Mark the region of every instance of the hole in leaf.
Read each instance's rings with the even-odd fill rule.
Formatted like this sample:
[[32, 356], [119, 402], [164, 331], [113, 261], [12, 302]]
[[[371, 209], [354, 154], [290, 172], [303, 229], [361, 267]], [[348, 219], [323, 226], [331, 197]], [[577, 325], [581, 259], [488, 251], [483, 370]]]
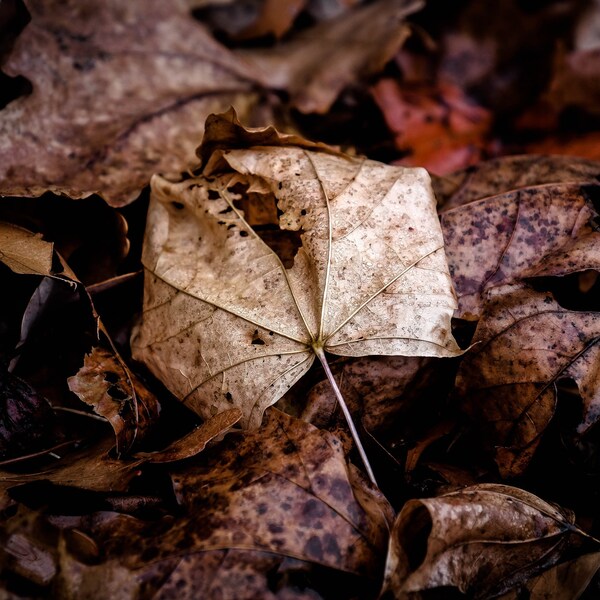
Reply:
[[121, 401], [127, 400], [130, 396], [126, 392], [116, 385], [112, 385], [107, 392], [110, 397], [116, 400]]
[[6, 106], [11, 102], [22, 96], [26, 96], [31, 94], [33, 90], [33, 87], [30, 81], [24, 77], [19, 75], [13, 78], [1, 72], [0, 73], [0, 110]]
[[600, 303], [600, 277], [597, 271], [590, 270], [577, 273], [573, 273], [560, 277], [542, 277], [529, 280], [533, 288], [538, 291], [547, 291], [551, 292], [555, 299], [562, 308], [575, 311], [596, 311]]
[[184, 204], [180, 202], [176, 201], [172, 201], [171, 204], [174, 208], [178, 210], [182, 210], [184, 208]]
[[112, 384], [116, 384], [118, 382], [119, 378], [117, 374], [111, 371], [105, 371], [104, 374], [104, 380]]
[[209, 190], [208, 193], [208, 199], [211, 200], [216, 200], [220, 198], [220, 197], [219, 193], [213, 190]]

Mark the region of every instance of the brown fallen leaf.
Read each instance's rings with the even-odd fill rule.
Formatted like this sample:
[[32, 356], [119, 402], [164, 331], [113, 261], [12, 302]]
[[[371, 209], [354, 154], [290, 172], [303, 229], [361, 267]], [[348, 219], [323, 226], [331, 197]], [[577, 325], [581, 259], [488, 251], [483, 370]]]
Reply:
[[192, 457], [204, 450], [208, 443], [215, 438], [222, 435], [239, 421], [242, 416], [241, 409], [234, 408], [216, 415], [183, 437], [177, 440], [164, 449], [159, 451], [147, 452], [138, 452], [135, 457], [142, 458], [151, 463], [164, 463], [175, 462]]
[[42, 236], [10, 223], [0, 222], [0, 261], [16, 273], [49, 276], [51, 276], [53, 251], [53, 244], [42, 239]]
[[[279, 399], [310, 367], [316, 354], [328, 371], [323, 352], [347, 356], [382, 354], [453, 356], [461, 353], [450, 333], [450, 317], [455, 306], [428, 177], [424, 169], [411, 170], [348, 156], [277, 134], [273, 129], [244, 130], [230, 113], [209, 119], [204, 147], [216, 148], [221, 137], [236, 140], [230, 149], [215, 149], [198, 177], [175, 183], [155, 177], [143, 259], [146, 271], [144, 314], [131, 342], [134, 357], [142, 361], [189, 407], [205, 418], [236, 406], [243, 411], [242, 427], [257, 428], [265, 409]], [[277, 204], [281, 231], [299, 231], [301, 245], [289, 270], [244, 219], [238, 204], [248, 189], [265, 205]]]
[[506, 286], [488, 292], [489, 298], [473, 339], [474, 345], [461, 363], [457, 377], [456, 386], [463, 408], [475, 422], [485, 443], [492, 449], [502, 477], [516, 476], [524, 472], [554, 414], [556, 401], [556, 383], [562, 379], [570, 378], [576, 382], [583, 401], [583, 415], [577, 431], [582, 435], [600, 419], [600, 313], [591, 311], [570, 311], [563, 308], [548, 294], [533, 291], [522, 286]]
[[594, 552], [562, 563], [549, 569], [538, 575], [531, 578], [498, 598], [498, 600], [519, 600], [526, 596], [530, 600], [550, 600], [558, 598], [562, 600], [576, 600], [582, 596], [594, 576], [600, 568], [600, 552]]
[[526, 152], [553, 154], [568, 154], [576, 157], [580, 157], [596, 161], [600, 161], [600, 132], [595, 131], [584, 134], [576, 135], [562, 135], [556, 136], [552, 135], [535, 142], [530, 143], [526, 147]]
[[160, 405], [157, 399], [129, 369], [118, 355], [96, 346], [84, 357], [84, 364], [78, 372], [68, 379], [68, 388], [84, 402], [92, 407], [96, 413], [106, 418], [110, 423], [115, 433], [118, 454], [126, 453], [138, 441], [144, 438], [152, 427], [156, 425], [160, 411]]
[[569, 156], [528, 155], [506, 156], [486, 161], [443, 177], [432, 177], [432, 184], [441, 209], [445, 211], [473, 201], [527, 187], [549, 184], [564, 183], [597, 183], [600, 176], [600, 162]]
[[423, 7], [423, 0], [380, 0], [371, 4], [351, 10], [334, 20], [321, 23], [299, 34], [288, 42], [267, 50], [238, 51], [237, 55], [249, 61], [261, 74], [261, 82], [267, 87], [286, 91], [290, 96], [291, 103], [302, 113], [326, 113], [343, 89], [359, 80], [380, 71], [410, 35], [410, 29], [405, 22], [405, 17]]
[[[68, 591], [59, 597], [77, 598], [76, 591], [87, 590], [89, 598], [105, 598], [106, 588], [100, 583], [117, 573], [121, 590], [113, 590], [115, 599], [148, 597], [209, 598], [316, 598], [320, 589], [331, 589], [335, 598], [351, 598], [364, 591], [371, 595], [383, 568], [391, 509], [383, 497], [350, 472], [337, 437], [270, 408], [262, 428], [256, 432], [227, 437], [216, 452], [204, 453], [201, 461], [174, 472], [172, 477], [181, 512], [176, 516], [153, 521], [143, 521], [130, 516], [105, 513], [71, 519], [71, 524], [91, 538], [99, 548], [100, 559], [89, 565], [71, 553], [63, 553], [58, 589]], [[306, 596], [294, 590], [294, 573], [301, 575]]]
[[211, 38], [202, 25], [193, 20], [182, 1], [168, 6], [157, 0], [128, 2], [125, 6], [116, 0], [79, 3], [54, 1], [42, 3], [32, 0], [26, 3], [32, 20], [19, 37], [3, 69], [8, 75], [28, 77], [33, 86], [32, 94], [17, 98], [0, 112], [0, 193], [7, 195], [38, 195], [48, 190], [66, 194], [74, 198], [99, 193], [113, 205], [123, 205], [134, 199], [156, 171], [180, 173], [192, 162], [206, 116], [216, 110], [223, 110], [235, 101], [240, 111], [250, 102], [255, 79], [250, 68]]
[[127, 490], [131, 481], [140, 475], [139, 466], [144, 463], [143, 459], [122, 460], [113, 458], [108, 454], [114, 445], [114, 439], [106, 439], [82, 448], [66, 451], [62, 451], [60, 456], [44, 468], [34, 472], [23, 470], [17, 473], [6, 470], [0, 470], [0, 487], [6, 489], [27, 483], [42, 481], [48, 481], [56, 485], [77, 487], [86, 490], [104, 492], [122, 492]]
[[[524, 278], [538, 275], [551, 266], [554, 255], [563, 263], [564, 274], [593, 267], [600, 268], [600, 233], [592, 231], [592, 220], [597, 214], [591, 199], [598, 186], [572, 183], [538, 186], [521, 189], [467, 204], [442, 213], [441, 218], [450, 269], [459, 299], [457, 315], [463, 318], [476, 319], [481, 313], [484, 295], [495, 287], [518, 282]], [[581, 267], [572, 260], [564, 261], [564, 253], [581, 237], [586, 237], [596, 251]]]
[[480, 484], [434, 498], [410, 500], [405, 504], [392, 529], [384, 589], [390, 598], [413, 599], [427, 598], [426, 592], [438, 588], [440, 593], [454, 588], [474, 599], [495, 597], [527, 577], [538, 573], [559, 560], [578, 531], [573, 525], [573, 515], [521, 489], [502, 485]]

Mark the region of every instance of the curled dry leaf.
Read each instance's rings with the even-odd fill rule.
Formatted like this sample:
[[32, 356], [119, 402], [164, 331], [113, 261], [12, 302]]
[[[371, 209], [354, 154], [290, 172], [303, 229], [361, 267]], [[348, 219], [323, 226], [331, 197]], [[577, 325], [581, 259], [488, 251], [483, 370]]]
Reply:
[[216, 415], [183, 437], [174, 442], [166, 448], [160, 451], [150, 452], [140, 452], [135, 455], [152, 463], [166, 463], [180, 461], [194, 456], [205, 449], [206, 445], [212, 440], [222, 435], [240, 420], [242, 416], [241, 409], [234, 408]]
[[51, 275], [53, 251], [53, 244], [43, 240], [41, 235], [34, 233], [10, 223], [0, 222], [0, 261], [17, 274]]
[[[557, 261], [554, 274], [563, 275], [593, 267], [600, 268], [600, 233], [593, 231], [591, 221], [597, 214], [591, 200], [598, 192], [599, 186], [573, 183], [541, 186], [522, 189], [470, 203], [443, 213], [442, 224], [450, 268], [459, 299], [458, 317], [476, 319], [481, 313], [484, 294], [493, 288], [545, 273]], [[565, 260], [565, 251], [569, 256], [572, 245], [589, 244], [597, 248], [589, 260], [580, 266], [573, 258]], [[579, 241], [583, 237], [588, 238], [586, 242]], [[562, 263], [563, 273], [557, 266]]]
[[114, 354], [100, 347], [95, 347], [84, 357], [84, 364], [77, 374], [68, 379], [69, 389], [84, 402], [92, 407], [96, 413], [106, 418], [110, 423], [116, 435], [117, 451], [120, 454], [129, 450], [136, 441], [140, 441], [157, 422], [160, 411], [158, 400], [126, 366], [123, 361]]
[[156, 171], [179, 173], [192, 162], [205, 117], [213, 111], [226, 109], [237, 97], [240, 110], [249, 101], [253, 78], [250, 68], [212, 39], [202, 26], [192, 18], [183, 2], [165, 3], [158, 0], [121, 2], [117, 0], [78, 2], [42, 2], [31, 0], [26, 3], [32, 20], [17, 40], [12, 53], [2, 69], [10, 75], [28, 77], [33, 87], [33, 93], [16, 99], [0, 112], [0, 193], [7, 195], [38, 195], [48, 190], [64, 193], [75, 198], [96, 192], [115, 205], [122, 205], [135, 198]]
[[[233, 406], [243, 410], [242, 427], [258, 427], [265, 409], [279, 399], [309, 368], [316, 354], [322, 357], [324, 351], [351, 357], [372, 354], [451, 356], [461, 353], [450, 333], [450, 318], [455, 304], [429, 179], [424, 170], [388, 166], [369, 160], [355, 158], [277, 136], [273, 130], [245, 131], [229, 112], [207, 123], [206, 145], [215, 147], [212, 136], [229, 129], [227, 137], [240, 140], [232, 149], [215, 150], [198, 177], [174, 183], [155, 177], [143, 257], [146, 271], [144, 313], [132, 340], [133, 355], [144, 362], [187, 405], [206, 419]], [[280, 230], [300, 233], [301, 244], [289, 269], [248, 224], [239, 206], [248, 201], [278, 209]], [[267, 147], [261, 142], [267, 137], [273, 140]], [[252, 146], [253, 136], [261, 146]]]
[[389, 597], [400, 599], [414, 599], [425, 598], [427, 589], [454, 587], [473, 598], [490, 598], [506, 590], [529, 575], [537, 573], [558, 561], [567, 547], [571, 537], [576, 535], [572, 515], [521, 489], [502, 485], [480, 484], [434, 498], [407, 501], [397, 519], [392, 530], [384, 587]]
[[[124, 515], [97, 515], [96, 519], [83, 518], [78, 527], [96, 542], [104, 559], [100, 564], [88, 565], [68, 557], [69, 568], [62, 570], [62, 586], [72, 590], [90, 589], [90, 598], [105, 598], [105, 588], [99, 584], [117, 569], [125, 590], [138, 590], [114, 595], [116, 599], [145, 597], [164, 598], [305, 598], [318, 597], [319, 586], [338, 585], [336, 598], [355, 597], [357, 590], [371, 590], [383, 567], [391, 509], [382, 496], [350, 473], [338, 438], [271, 408], [261, 431], [238, 436], [228, 436], [216, 452], [202, 454], [202, 461], [173, 473], [174, 490], [183, 510], [178, 517], [151, 522]], [[294, 572], [302, 575], [305, 596], [294, 589]], [[140, 594], [139, 587], [146, 582], [145, 596]]]
[[600, 313], [591, 311], [574, 312], [562, 308], [550, 295], [533, 291], [521, 286], [507, 286], [490, 292], [490, 298], [476, 330], [474, 340], [475, 344], [462, 362], [458, 373], [456, 387], [464, 408], [477, 424], [483, 438], [495, 451], [495, 459], [503, 476], [517, 476], [525, 470], [539, 442], [555, 411], [556, 397], [556, 384], [560, 379], [569, 378], [576, 382], [583, 400], [583, 415], [578, 430], [582, 434], [599, 420], [600, 412]]
[[519, 155], [502, 157], [480, 163], [443, 177], [432, 177], [432, 184], [441, 209], [445, 211], [473, 201], [523, 188], [546, 184], [567, 183], [597, 183], [600, 176], [600, 162], [570, 156]]
[[326, 113], [344, 88], [363, 78], [378, 72], [391, 59], [410, 34], [410, 29], [405, 22], [405, 17], [421, 8], [425, 2], [421, 0], [380, 0], [369, 5], [351, 10], [332, 21], [326, 21], [300, 34], [290, 41], [272, 49], [244, 51], [240, 54], [260, 70], [262, 83], [268, 87], [288, 91], [292, 104], [303, 113]]

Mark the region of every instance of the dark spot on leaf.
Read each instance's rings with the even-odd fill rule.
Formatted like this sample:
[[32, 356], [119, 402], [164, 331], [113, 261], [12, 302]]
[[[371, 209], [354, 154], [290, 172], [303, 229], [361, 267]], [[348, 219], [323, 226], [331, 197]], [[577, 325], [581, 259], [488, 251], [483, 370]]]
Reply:
[[247, 237], [249, 235], [247, 231], [242, 231], [244, 230], [240, 231], [239, 235], [242, 237]]
[[219, 212], [218, 214], [226, 214], [234, 210], [233, 209], [231, 206], [227, 206], [227, 207], [220, 211]]
[[172, 201], [171, 204], [174, 208], [178, 210], [182, 210], [183, 209], [185, 205], [183, 203], [176, 201]]
[[234, 401], [233, 400], [232, 394], [229, 392], [228, 391], [225, 395], [225, 398], [230, 402]]
[[224, 225], [227, 223], [224, 221], [218, 221], [218, 224], [220, 225]]
[[303, 217], [304, 216], [307, 214], [307, 211], [304, 209], [302, 209], [300, 213]]

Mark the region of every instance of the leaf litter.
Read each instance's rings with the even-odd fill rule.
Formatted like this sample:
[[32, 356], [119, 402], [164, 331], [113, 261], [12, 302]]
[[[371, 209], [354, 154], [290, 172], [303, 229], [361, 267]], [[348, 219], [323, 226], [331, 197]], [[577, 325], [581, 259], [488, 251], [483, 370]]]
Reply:
[[[38, 2], [27, 2], [33, 22], [22, 32], [5, 18], [17, 2], [3, 4], [2, 128], [9, 143], [3, 193], [39, 194], [49, 189], [80, 197], [96, 190], [116, 206], [132, 200], [157, 168], [164, 172], [160, 188], [178, 191], [160, 207], [170, 216], [159, 254], [173, 254], [173, 231], [197, 230], [201, 207], [215, 205], [212, 238], [243, 214], [249, 247], [262, 241], [265, 261], [281, 260], [274, 274], [299, 273], [304, 254], [319, 258], [325, 237], [314, 236], [327, 221], [317, 192], [327, 192], [332, 207], [360, 161], [353, 148], [388, 163], [433, 165], [442, 173], [481, 156], [495, 159], [434, 180], [453, 283], [461, 306], [451, 325], [465, 353], [452, 357], [328, 353], [331, 372], [360, 426], [385, 497], [350, 463], [352, 445], [322, 366], [309, 371], [280, 400], [278, 406], [320, 428], [258, 405], [259, 430], [232, 433], [231, 427], [250, 420], [235, 396], [211, 415], [214, 395], [197, 394], [196, 406], [206, 400], [204, 420], [190, 412], [128, 356], [129, 323], [139, 306], [127, 293], [136, 290], [144, 198], [120, 212], [93, 198], [76, 205], [46, 193], [41, 199], [6, 198], [0, 212], [12, 234], [21, 226], [17, 263], [35, 265], [21, 275], [0, 264], [0, 366], [9, 415], [0, 483], [2, 590], [11, 597], [193, 598], [204, 596], [281, 598], [470, 597], [595, 598], [598, 590], [598, 518], [597, 333], [598, 279], [597, 158], [597, 65], [593, 25], [598, 5], [507, 3], [490, 23], [485, 4], [433, 5], [407, 18], [420, 29], [417, 37], [404, 19], [419, 3], [289, 2], [296, 14], [273, 20], [273, 3], [257, 1], [254, 25], [217, 42], [188, 12], [212, 2], [179, 3], [162, 21], [154, 4], [64, 6], [44, 12]], [[281, 323], [296, 323], [302, 356], [313, 357], [322, 312], [333, 323], [342, 304], [323, 302], [323, 282], [317, 268], [307, 269], [317, 293], [300, 302], [312, 328], [304, 328], [293, 303], [280, 306]], [[231, 97], [248, 124], [277, 123], [279, 129], [250, 130], [224, 122], [204, 140], [201, 171], [193, 154], [209, 111], [225, 109]], [[177, 301], [184, 312], [162, 323], [171, 334], [206, 314], [165, 287], [145, 301]], [[132, 400], [140, 385], [157, 393], [161, 406], [153, 427], [132, 418]], [[277, 348], [260, 320], [240, 336], [241, 359]], [[320, 167], [320, 184], [306, 160], [300, 176], [270, 177], [280, 166], [274, 152], [283, 159], [297, 152]], [[204, 349], [176, 355], [165, 381], [191, 376]], [[130, 66], [141, 78], [128, 78], [122, 103], [106, 102], [114, 88], [97, 84], [106, 75], [117, 86], [122, 76], [116, 64]], [[112, 419], [118, 433], [67, 390], [66, 377], [80, 378], [92, 405]], [[201, 181], [213, 198], [198, 202], [184, 192], [186, 182]], [[389, 313], [365, 310], [353, 334]], [[314, 207], [312, 231], [307, 221], [297, 179]], [[104, 322], [103, 349], [98, 345], [98, 317], [85, 292], [91, 293]], [[246, 399], [261, 387], [260, 377], [249, 369]], [[373, 92], [383, 86], [392, 91], [381, 109], [373, 102]], [[257, 296], [270, 314], [279, 289]], [[534, 150], [580, 156], [500, 156]], [[341, 169], [340, 182], [323, 177], [324, 164]], [[227, 244], [213, 247], [211, 269], [216, 268]], [[345, 265], [369, 284], [354, 255]], [[15, 251], [0, 237], [0, 250], [9, 263]], [[343, 150], [305, 141], [309, 137], [343, 145]], [[205, 69], [207, 56], [232, 71]], [[170, 68], [203, 50], [183, 71]], [[133, 227], [129, 259], [124, 216]], [[373, 341], [353, 339], [352, 347], [365, 349]], [[239, 277], [248, 296], [255, 280]], [[83, 206], [86, 224], [70, 219]], [[101, 204], [107, 220], [86, 209]], [[186, 247], [193, 263], [197, 238]], [[400, 511], [395, 524], [388, 500]], [[238, 10], [227, 0], [217, 10]]]

